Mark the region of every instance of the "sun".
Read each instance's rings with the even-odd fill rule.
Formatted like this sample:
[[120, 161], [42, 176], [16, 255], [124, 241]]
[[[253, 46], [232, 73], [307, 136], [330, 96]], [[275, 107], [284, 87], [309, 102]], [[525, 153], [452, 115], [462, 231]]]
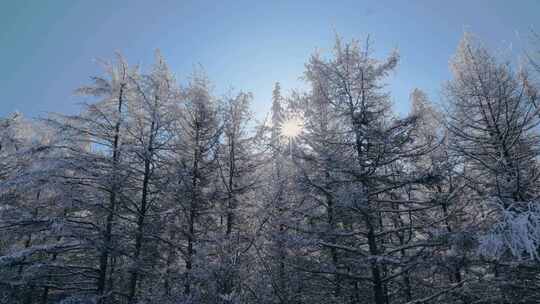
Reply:
[[303, 128], [303, 122], [301, 119], [297, 118], [292, 118], [285, 121], [281, 124], [281, 135], [288, 138], [294, 138], [296, 137], [302, 132]]

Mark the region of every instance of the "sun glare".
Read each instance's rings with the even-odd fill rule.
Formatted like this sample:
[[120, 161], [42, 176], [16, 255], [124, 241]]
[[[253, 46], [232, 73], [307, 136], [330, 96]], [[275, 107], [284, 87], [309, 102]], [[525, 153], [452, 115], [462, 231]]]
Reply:
[[303, 123], [301, 119], [297, 118], [291, 118], [291, 119], [284, 121], [281, 126], [281, 135], [288, 138], [294, 138], [298, 136], [302, 131], [303, 127]]

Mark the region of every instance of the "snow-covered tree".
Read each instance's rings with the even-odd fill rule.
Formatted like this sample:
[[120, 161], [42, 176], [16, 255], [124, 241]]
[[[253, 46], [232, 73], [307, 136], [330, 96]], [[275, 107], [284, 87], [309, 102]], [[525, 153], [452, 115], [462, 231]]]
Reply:
[[337, 290], [347, 282], [347, 296], [355, 302], [372, 301], [377, 304], [395, 300], [400, 302], [403, 290], [393, 290], [394, 297], [389, 290], [399, 280], [406, 281], [408, 274], [413, 268], [421, 266], [427, 249], [436, 243], [427, 238], [424, 231], [438, 219], [426, 217], [425, 210], [436, 206], [418, 196], [411, 190], [436, 181], [434, 176], [412, 170], [408, 164], [415, 158], [428, 152], [431, 143], [416, 143], [413, 135], [418, 126], [419, 119], [415, 116], [399, 118], [392, 115], [388, 93], [384, 89], [384, 81], [397, 65], [398, 55], [394, 52], [384, 61], [372, 58], [369, 38], [362, 48], [358, 42], [344, 43], [337, 39], [332, 59], [324, 59], [318, 54], [313, 56], [307, 66], [306, 77], [311, 85], [314, 101], [311, 109], [319, 107], [316, 120], [310, 123], [313, 134], [306, 135], [306, 159], [313, 164], [319, 163], [320, 177], [316, 184], [307, 179], [309, 185], [322, 199], [322, 206], [327, 218], [334, 217], [335, 210], [340, 210], [337, 218], [332, 218], [318, 245], [330, 252], [331, 262], [327, 260], [311, 273], [333, 275]]
[[540, 245], [537, 240], [536, 208], [539, 188], [538, 150], [540, 139], [537, 128], [540, 123], [540, 110], [536, 105], [536, 94], [530, 88], [530, 83], [525, 69], [514, 71], [509, 63], [502, 63], [469, 35], [465, 35], [460, 44], [451, 65], [454, 76], [446, 88], [449, 105], [447, 116], [447, 128], [451, 134], [450, 151], [462, 159], [461, 175], [466, 179], [473, 197], [466, 209], [476, 216], [474, 234], [480, 243], [480, 253], [491, 258], [494, 264], [493, 269], [484, 271], [484, 276], [495, 276], [494, 281], [501, 283], [502, 299], [516, 296], [512, 291], [519, 290], [524, 294], [528, 293], [520, 286], [509, 286], [504, 281], [505, 276], [512, 277], [514, 272], [506, 263], [527, 257], [534, 261]]

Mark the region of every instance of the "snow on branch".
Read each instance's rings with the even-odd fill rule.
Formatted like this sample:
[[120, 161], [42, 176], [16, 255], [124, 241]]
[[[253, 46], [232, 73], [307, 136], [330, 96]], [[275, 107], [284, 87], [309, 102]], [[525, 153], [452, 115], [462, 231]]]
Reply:
[[519, 261], [524, 261], [529, 260], [540, 261], [540, 203], [536, 202], [530, 202], [521, 210], [517, 210], [511, 206], [504, 208], [500, 205], [501, 211], [501, 218], [488, 233], [480, 237], [479, 253], [484, 256], [499, 259], [507, 252]]

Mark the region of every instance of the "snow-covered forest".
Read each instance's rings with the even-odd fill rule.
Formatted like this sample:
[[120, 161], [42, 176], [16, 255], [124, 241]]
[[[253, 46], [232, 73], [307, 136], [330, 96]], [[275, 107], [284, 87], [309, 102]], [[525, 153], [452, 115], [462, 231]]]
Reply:
[[251, 92], [238, 91], [219, 97], [212, 91], [211, 76], [197, 70], [183, 84], [176, 80], [158, 51], [151, 69], [145, 70], [130, 64], [120, 55], [101, 63], [104, 74], [91, 77], [89, 83], [75, 90], [85, 104], [78, 114], [55, 113], [31, 120], [16, 112], [0, 119], [0, 304], [92, 303], [107, 304], [255, 303], [259, 304], [356, 303], [390, 304], [399, 303], [540, 303], [540, 101], [538, 97], [540, 69], [533, 52], [522, 54], [518, 65], [511, 63], [514, 58], [502, 58], [466, 33], [450, 61], [452, 79], [441, 85], [441, 100], [432, 100], [420, 88], [411, 92], [409, 115], [394, 113], [387, 81], [399, 63], [399, 54], [388, 49], [386, 58], [375, 57], [369, 40], [344, 42], [337, 38], [332, 53], [314, 53], [306, 62], [303, 78], [307, 89], [285, 92], [275, 83], [270, 112], [263, 121], [254, 119]]

